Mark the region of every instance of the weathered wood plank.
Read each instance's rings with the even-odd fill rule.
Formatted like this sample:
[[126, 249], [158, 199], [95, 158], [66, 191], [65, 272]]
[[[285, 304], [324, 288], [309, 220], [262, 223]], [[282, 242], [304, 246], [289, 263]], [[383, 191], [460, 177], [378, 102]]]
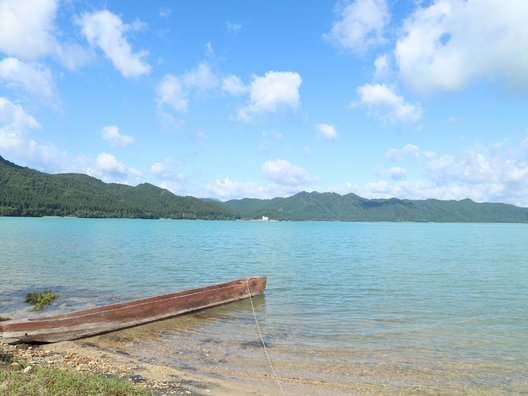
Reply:
[[248, 289], [252, 296], [263, 293], [267, 280], [265, 276], [258, 276], [235, 280], [230, 282], [153, 297], [110, 305], [74, 312], [15, 321], [11, 320], [0, 323], [0, 334], [3, 338], [27, 341], [54, 342], [81, 338], [147, 323], [235, 301], [249, 297]]

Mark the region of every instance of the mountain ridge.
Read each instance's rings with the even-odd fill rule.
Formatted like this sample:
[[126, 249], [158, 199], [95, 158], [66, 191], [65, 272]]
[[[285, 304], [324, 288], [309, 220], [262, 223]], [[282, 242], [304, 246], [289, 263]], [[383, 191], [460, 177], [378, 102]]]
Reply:
[[205, 201], [192, 197], [182, 197], [148, 183], [131, 186], [115, 183], [106, 183], [89, 175], [73, 173], [49, 174], [14, 164], [0, 156], [0, 215], [9, 216], [64, 216], [87, 217], [134, 218], [210, 219], [233, 219], [237, 216], [221, 204]]
[[227, 201], [224, 205], [245, 218], [256, 219], [263, 217], [280, 220], [307, 221], [397, 221], [429, 222], [528, 223], [528, 209], [502, 203], [477, 203], [468, 198], [461, 200], [440, 200], [436, 199], [416, 200], [392, 198], [386, 199], [366, 199], [352, 193], [346, 194], [310, 192], [303, 191], [287, 198], [275, 198], [267, 200], [251, 199], [247, 198]]
[[245, 198], [223, 202], [186, 196], [182, 197], [149, 183], [143, 183], [133, 186], [116, 183], [106, 183], [89, 175], [73, 173], [49, 174], [18, 165], [0, 156], [0, 216], [54, 216], [140, 218], [203, 219], [260, 219], [264, 216], [275, 220], [312, 221], [372, 221], [455, 222], [528, 223], [528, 209], [502, 203], [477, 203], [468, 198], [461, 200], [440, 200], [436, 199], [414, 200], [393, 198], [385, 199], [367, 199], [352, 193], [341, 195], [334, 192], [300, 192], [290, 197], [266, 199]]

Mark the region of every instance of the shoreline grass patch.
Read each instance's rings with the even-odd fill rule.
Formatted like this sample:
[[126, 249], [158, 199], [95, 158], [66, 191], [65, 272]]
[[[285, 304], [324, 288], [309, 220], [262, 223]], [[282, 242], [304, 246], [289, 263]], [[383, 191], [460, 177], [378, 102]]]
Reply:
[[47, 291], [31, 293], [26, 294], [25, 302], [33, 305], [33, 311], [39, 311], [45, 308], [52, 302], [58, 298], [58, 294], [57, 294], [51, 290], [47, 290]]
[[25, 395], [29, 396], [52, 395], [63, 395], [72, 396], [79, 395], [124, 396], [132, 395], [143, 396], [147, 396], [153, 394], [146, 389], [135, 388], [132, 384], [126, 382], [115, 377], [108, 378], [96, 375], [77, 372], [72, 370], [63, 370], [55, 368], [41, 367], [37, 366], [27, 372], [20, 369], [9, 366], [4, 366], [0, 365], [0, 393], [4, 396], [12, 396]]

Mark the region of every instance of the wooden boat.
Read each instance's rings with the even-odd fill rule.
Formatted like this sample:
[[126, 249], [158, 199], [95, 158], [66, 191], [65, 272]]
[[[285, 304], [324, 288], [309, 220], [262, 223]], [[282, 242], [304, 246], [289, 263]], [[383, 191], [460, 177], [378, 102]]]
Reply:
[[55, 342], [81, 338], [160, 320], [179, 315], [240, 300], [263, 293], [267, 280], [265, 276], [258, 276], [235, 280], [230, 282], [132, 301], [119, 303], [75, 312], [17, 320], [11, 320], [0, 322], [0, 336], [7, 339], [14, 340], [44, 342]]

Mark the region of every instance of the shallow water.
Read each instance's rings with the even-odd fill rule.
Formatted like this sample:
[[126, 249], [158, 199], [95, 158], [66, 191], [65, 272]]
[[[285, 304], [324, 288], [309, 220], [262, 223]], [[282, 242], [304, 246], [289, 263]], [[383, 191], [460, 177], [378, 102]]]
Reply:
[[[26, 292], [53, 287], [62, 296], [49, 311], [65, 311], [191, 288], [256, 274], [268, 274], [267, 294], [254, 300], [255, 310], [276, 369], [288, 392], [345, 394], [350, 393], [483, 393], [528, 393], [528, 226], [511, 224], [463, 224], [189, 221], [0, 218], [0, 315], [21, 318], [32, 314], [22, 301]], [[100, 342], [113, 341], [137, 359], [209, 375], [246, 381], [250, 389], [258, 389], [260, 382], [273, 387], [269, 364], [258, 341], [250, 302], [241, 302], [100, 337]]]

